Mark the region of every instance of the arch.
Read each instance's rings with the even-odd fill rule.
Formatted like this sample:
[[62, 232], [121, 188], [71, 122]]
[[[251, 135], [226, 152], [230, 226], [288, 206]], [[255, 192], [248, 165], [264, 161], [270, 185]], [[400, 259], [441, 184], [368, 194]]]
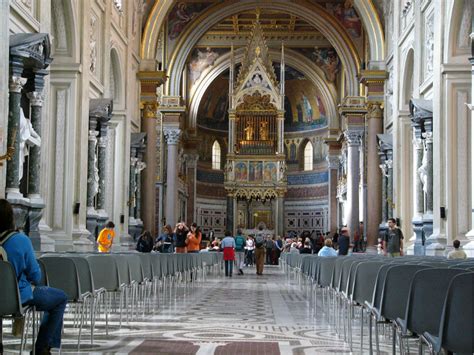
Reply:
[[212, 169], [215, 170], [221, 170], [222, 152], [221, 147], [217, 139], [213, 142], [212, 149], [211, 159], [212, 163]]
[[[296, 69], [305, 75], [318, 89], [322, 96], [323, 101], [328, 113], [329, 124], [330, 128], [339, 128], [339, 121], [336, 109], [337, 105], [337, 91], [333, 84], [327, 84], [324, 78], [324, 73], [306, 57], [294, 51], [286, 49], [285, 60], [287, 65]], [[222, 73], [229, 68], [230, 58], [230, 52], [218, 58], [206, 74], [202, 76], [192, 89], [190, 95], [188, 122], [188, 127], [192, 128], [196, 127], [199, 105], [206, 91], [213, 81]], [[273, 62], [279, 62], [281, 58], [280, 52], [276, 50], [270, 50], [269, 55]], [[238, 63], [242, 61], [244, 53], [244, 49], [239, 49], [235, 54], [235, 62]]]
[[[195, 20], [194, 24], [199, 24], [201, 27], [189, 26], [181, 36], [171, 57], [172, 59], [169, 65], [169, 71], [168, 75], [171, 79], [166, 84], [166, 94], [173, 96], [180, 96], [182, 74], [188, 57], [191, 51], [202, 36], [211, 28], [216, 24], [236, 13], [254, 9], [257, 5], [261, 8], [269, 8], [286, 12], [298, 16], [316, 28], [327, 38], [338, 54], [344, 69], [347, 71], [346, 76], [348, 80], [347, 92], [349, 96], [359, 94], [359, 83], [357, 77], [360, 67], [360, 60], [352, 40], [338, 22], [334, 19], [321, 7], [304, 1], [296, 3], [279, 0], [266, 3], [259, 2], [241, 1], [229, 6], [225, 3], [212, 7], [205, 11]], [[316, 11], [323, 12], [326, 16], [324, 17]], [[328, 22], [332, 25], [328, 27]]]
[[313, 147], [313, 143], [308, 139], [307, 139], [303, 149], [303, 170], [305, 171], [309, 171], [313, 170], [314, 151]]
[[[375, 8], [371, 0], [354, 0], [354, 6], [360, 17], [368, 36], [370, 45], [370, 61], [384, 61], [384, 45], [385, 47], [383, 28]], [[144, 59], [155, 59], [159, 33], [168, 13], [174, 4], [174, 0], [163, 0], [161, 1], [156, 1], [147, 20], [143, 33], [140, 55]], [[263, 6], [260, 2], [259, 6]]]
[[124, 100], [123, 99], [123, 86], [122, 73], [120, 61], [120, 57], [116, 48], [112, 47], [110, 54], [110, 79], [109, 86], [110, 84], [109, 90], [111, 97], [115, 104], [122, 104]]
[[[75, 10], [72, 2], [57, 0], [52, 0], [51, 3], [52, 23], [51, 25], [53, 38], [52, 48], [55, 59], [62, 57], [69, 57], [77, 60], [79, 55], [77, 40], [78, 36], [79, 26], [76, 26], [76, 21]], [[54, 66], [56, 60], [52, 62]]]
[[445, 58], [445, 62], [453, 62], [452, 57], [460, 57], [459, 60], [464, 64], [466, 61], [466, 56], [471, 56], [471, 44], [470, 35], [472, 31], [472, 27], [473, 8], [471, 0], [461, 0], [459, 1], [454, 1], [449, 4], [450, 7], [447, 12], [448, 14], [446, 18], [450, 19], [449, 25], [447, 27], [446, 40], [446, 44], [444, 47], [446, 51]]
[[400, 89], [400, 103], [399, 107], [402, 109], [408, 109], [409, 101], [413, 97], [414, 83], [414, 49], [410, 48], [407, 52], [403, 68], [403, 72], [402, 79], [403, 77], [402, 86]]

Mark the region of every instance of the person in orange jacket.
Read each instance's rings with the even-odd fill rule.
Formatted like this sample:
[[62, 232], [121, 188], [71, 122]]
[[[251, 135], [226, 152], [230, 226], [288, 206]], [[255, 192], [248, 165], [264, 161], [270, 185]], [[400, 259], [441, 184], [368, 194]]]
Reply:
[[111, 221], [109, 221], [99, 234], [97, 241], [98, 245], [98, 251], [102, 253], [109, 253], [112, 246], [115, 235], [114, 227], [115, 227], [114, 223]]
[[186, 242], [187, 252], [190, 253], [195, 253], [199, 252], [202, 235], [200, 230], [196, 223], [191, 224], [191, 229], [187, 236]]

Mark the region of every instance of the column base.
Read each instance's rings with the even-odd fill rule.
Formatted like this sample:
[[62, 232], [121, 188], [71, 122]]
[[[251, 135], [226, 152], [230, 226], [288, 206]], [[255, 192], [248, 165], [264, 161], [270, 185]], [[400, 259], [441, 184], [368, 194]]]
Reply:
[[424, 214], [422, 218], [422, 226], [424, 242], [425, 250], [433, 241], [431, 237], [433, 233], [433, 214], [431, 213], [427, 213], [429, 214]]
[[[143, 229], [143, 222], [134, 218], [130, 218], [129, 220], [128, 233], [134, 242], [135, 241], [136, 241], [140, 235]], [[140, 221], [141, 223], [138, 222]]]
[[[413, 218], [412, 222], [414, 233], [415, 241], [414, 239], [413, 250], [413, 255], [425, 255], [425, 242], [424, 225], [424, 221], [421, 216], [420, 216]], [[432, 229], [432, 218], [431, 220], [431, 231]]]
[[97, 211], [93, 208], [88, 207], [87, 211], [86, 222], [86, 228], [89, 233], [87, 237], [90, 242], [94, 244], [95, 244], [96, 241], [99, 233], [98, 220], [99, 215], [98, 215]]
[[120, 236], [119, 243], [116, 243], [117, 246], [120, 246], [121, 251], [125, 251], [134, 250], [136, 249], [136, 243], [130, 235], [126, 233], [122, 233]]
[[446, 237], [445, 235], [440, 233], [439, 230], [435, 230], [430, 236], [430, 237], [426, 239], [426, 246], [425, 244], [426, 255], [431, 256], [445, 256], [446, 252]]

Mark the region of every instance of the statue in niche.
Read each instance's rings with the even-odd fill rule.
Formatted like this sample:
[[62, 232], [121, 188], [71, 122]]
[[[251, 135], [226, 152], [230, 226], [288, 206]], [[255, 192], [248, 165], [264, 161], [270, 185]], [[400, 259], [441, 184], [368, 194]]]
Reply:
[[41, 138], [37, 132], [33, 128], [30, 120], [26, 118], [22, 109], [20, 109], [20, 122], [19, 159], [19, 179], [21, 180], [23, 176], [23, 165], [26, 157], [29, 153], [29, 147], [34, 146], [41, 147]]
[[426, 144], [425, 144], [423, 157], [421, 166], [418, 169], [418, 175], [421, 181], [423, 186], [423, 190], [425, 194], [429, 192], [427, 191], [428, 187], [428, 164], [429, 166], [428, 158], [428, 154]]
[[248, 122], [244, 130], [246, 139], [248, 141], [253, 140], [254, 130], [253, 126], [252, 126], [251, 122]]
[[263, 121], [261, 122], [260, 123], [259, 132], [260, 140], [268, 140], [268, 129], [267, 131], [268, 122], [264, 121]]

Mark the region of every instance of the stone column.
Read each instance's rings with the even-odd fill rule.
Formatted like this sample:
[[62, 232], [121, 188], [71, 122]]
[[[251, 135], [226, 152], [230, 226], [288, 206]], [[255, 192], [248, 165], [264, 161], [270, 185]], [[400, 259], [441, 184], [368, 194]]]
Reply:
[[387, 157], [386, 163], [387, 171], [387, 210], [388, 218], [393, 218], [394, 203], [393, 184], [393, 163], [392, 156], [391, 152], [390, 152]]
[[283, 112], [279, 111], [277, 121], [278, 136], [277, 139], [278, 139], [277, 144], [277, 152], [280, 154], [284, 154], [284, 110]]
[[381, 221], [379, 225], [379, 238], [382, 238], [385, 233], [387, 229], [386, 222], [388, 218], [387, 199], [387, 186], [388, 178], [386, 162], [386, 155], [384, 151], [379, 152], [380, 162], [379, 166], [381, 170], [382, 181], [381, 202], [382, 207], [381, 208]]
[[414, 127], [414, 137], [413, 142], [414, 148], [413, 152], [414, 168], [414, 172], [413, 176], [415, 201], [414, 211], [415, 211], [412, 221], [415, 236], [414, 247], [414, 255], [425, 255], [424, 244], [423, 225], [424, 203], [424, 198], [423, 185], [418, 172], [422, 164], [423, 154], [423, 142], [421, 136], [421, 129]]
[[353, 240], [355, 233], [359, 227], [359, 191], [360, 169], [360, 154], [359, 150], [361, 145], [362, 131], [360, 130], [350, 129], [345, 132], [345, 135], [348, 147], [348, 162], [347, 185], [347, 195], [349, 211], [348, 225], [351, 236], [351, 241]]
[[336, 232], [338, 227], [337, 210], [337, 196], [338, 178], [338, 174], [340, 159], [340, 157], [336, 155], [331, 155], [331, 147], [329, 148], [330, 152], [327, 158], [328, 165], [329, 183], [329, 196], [328, 200], [329, 212], [328, 221], [329, 219], [329, 230], [332, 236]]
[[236, 117], [235, 110], [229, 110], [229, 127], [228, 138], [229, 142], [228, 147], [228, 154], [234, 154], [235, 150], [235, 137], [236, 133], [235, 130], [235, 121]]
[[[42, 117], [42, 108], [44, 100], [44, 96], [42, 92], [44, 87], [44, 78], [49, 72], [45, 70], [34, 70], [33, 85], [34, 91], [29, 92], [27, 96], [29, 99], [31, 107], [30, 119], [33, 129], [41, 136], [42, 131], [41, 127]], [[29, 166], [28, 189], [28, 196], [31, 202], [40, 204], [43, 208], [43, 202], [40, 195], [41, 175], [41, 147], [34, 145], [30, 147], [29, 154]]]
[[91, 234], [91, 240], [95, 242], [97, 221], [97, 213], [95, 209], [95, 197], [99, 188], [99, 176], [98, 172], [96, 148], [97, 146], [97, 138], [99, 133], [96, 129], [97, 120], [91, 119], [89, 124], [88, 147], [88, 167], [87, 190], [87, 220], [86, 225], [87, 229]]
[[[421, 165], [426, 165], [425, 178], [425, 182], [423, 186], [425, 193], [425, 212], [423, 216], [423, 231], [426, 241], [425, 243], [427, 247], [435, 241], [429, 237], [433, 234], [433, 137], [432, 132], [424, 132], [423, 135], [425, 147], [423, 159], [427, 162]], [[426, 130], [426, 124], [425, 127]]]
[[276, 221], [277, 221], [275, 230], [276, 234], [276, 235], [280, 235], [283, 239], [284, 235], [284, 196], [283, 194], [279, 194], [276, 200]]
[[367, 122], [368, 120], [367, 151], [367, 197], [366, 206], [367, 212], [366, 231], [367, 245], [371, 247], [377, 245], [378, 236], [381, 212], [382, 207], [381, 202], [382, 178], [379, 171], [378, 160], [377, 139], [377, 135], [383, 132], [383, 111], [379, 103], [370, 103], [368, 107]]
[[186, 161], [186, 170], [187, 168], [186, 177], [187, 187], [188, 199], [186, 207], [187, 209], [187, 221], [188, 225], [193, 222], [197, 222], [196, 219], [196, 182], [198, 154], [185, 154], [184, 157]]
[[136, 187], [137, 183], [136, 170], [136, 165], [138, 161], [138, 159], [134, 157], [130, 158], [130, 167], [129, 172], [130, 170], [129, 179], [130, 179], [129, 186], [129, 203], [128, 201], [129, 209], [129, 214], [130, 222], [134, 222], [136, 215], [135, 210], [136, 212], [137, 198], [137, 191]]
[[226, 199], [226, 229], [230, 231], [234, 231], [234, 198], [232, 195], [228, 195]]
[[135, 176], [136, 184], [136, 195], [135, 197], [136, 201], [135, 218], [141, 222], [141, 203], [142, 189], [141, 176], [141, 172], [146, 168], [146, 164], [144, 162], [138, 161], [136, 165], [136, 172]]
[[105, 213], [105, 188], [106, 178], [105, 174], [106, 170], [107, 148], [108, 140], [107, 134], [108, 128], [106, 124], [104, 125], [101, 124], [100, 135], [98, 141], [98, 152], [97, 157], [98, 165], [99, 183], [99, 187], [97, 195], [97, 209], [101, 212]]
[[21, 77], [23, 70], [23, 65], [21, 59], [14, 57], [10, 58], [9, 102], [8, 130], [7, 141], [7, 146], [14, 149], [10, 160], [7, 161], [6, 189], [7, 199], [13, 199], [22, 198], [20, 191], [19, 169], [21, 169], [19, 152], [20, 146], [20, 111], [21, 93], [23, 86], [26, 82], [26, 79]]
[[178, 184], [177, 186], [178, 172], [178, 168], [177, 164], [178, 160], [178, 145], [181, 133], [180, 128], [168, 128], [164, 127], [164, 135], [167, 145], [167, 167], [166, 190], [166, 205], [165, 212], [166, 224], [173, 226], [177, 223]]
[[473, 26], [471, 36], [471, 56], [469, 59], [472, 67], [471, 84], [472, 84], [471, 91], [471, 105], [469, 105], [471, 112], [471, 130], [470, 134], [471, 142], [471, 148], [470, 152], [471, 156], [471, 168], [470, 172], [471, 176], [471, 181], [470, 194], [471, 192], [469, 208], [471, 208], [471, 218], [470, 223], [471, 227], [470, 231], [466, 235], [467, 239], [469, 240], [468, 244], [464, 246], [465, 251], [469, 257], [474, 257], [474, 23]]

